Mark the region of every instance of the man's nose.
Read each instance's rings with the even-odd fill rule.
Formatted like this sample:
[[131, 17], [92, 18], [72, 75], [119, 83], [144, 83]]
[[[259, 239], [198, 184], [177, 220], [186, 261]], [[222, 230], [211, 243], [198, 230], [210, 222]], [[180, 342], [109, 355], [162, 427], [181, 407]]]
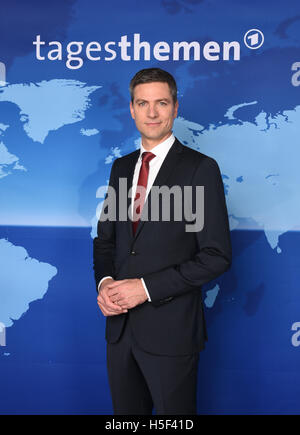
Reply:
[[154, 118], [158, 116], [157, 109], [155, 104], [149, 104], [148, 109], [147, 115], [151, 118]]

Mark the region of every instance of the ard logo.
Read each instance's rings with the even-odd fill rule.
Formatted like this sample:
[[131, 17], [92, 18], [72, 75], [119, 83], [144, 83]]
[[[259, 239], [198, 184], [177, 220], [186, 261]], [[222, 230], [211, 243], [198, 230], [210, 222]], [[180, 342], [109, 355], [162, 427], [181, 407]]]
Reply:
[[263, 45], [264, 41], [264, 36], [263, 32], [258, 29], [252, 29], [248, 31], [247, 31], [245, 35], [244, 36], [244, 42], [246, 46], [250, 49], [255, 50], [259, 48]]

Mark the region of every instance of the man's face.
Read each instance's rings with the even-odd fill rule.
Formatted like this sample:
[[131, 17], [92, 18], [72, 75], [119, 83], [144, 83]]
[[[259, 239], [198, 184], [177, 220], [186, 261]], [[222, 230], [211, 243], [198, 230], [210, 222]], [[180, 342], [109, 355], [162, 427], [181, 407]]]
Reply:
[[134, 89], [134, 98], [130, 105], [131, 116], [135, 121], [137, 128], [141, 134], [144, 146], [148, 145], [154, 146], [160, 143], [170, 135], [175, 117], [176, 119], [178, 108], [178, 101], [174, 104], [168, 83], [162, 82], [154, 82], [152, 83], [139, 84]]

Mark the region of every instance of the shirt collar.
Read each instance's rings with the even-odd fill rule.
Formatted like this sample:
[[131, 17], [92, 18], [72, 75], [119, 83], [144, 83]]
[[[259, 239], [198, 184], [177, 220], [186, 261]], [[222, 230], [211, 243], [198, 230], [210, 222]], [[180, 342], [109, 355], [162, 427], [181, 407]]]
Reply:
[[[173, 144], [175, 140], [175, 137], [173, 133], [166, 139], [166, 140], [157, 145], [153, 148], [152, 147], [151, 152], [156, 156], [160, 158], [164, 158], [170, 149]], [[143, 152], [147, 152], [147, 151], [143, 146], [141, 142], [140, 149], [140, 154], [139, 158], [141, 159], [141, 156]]]

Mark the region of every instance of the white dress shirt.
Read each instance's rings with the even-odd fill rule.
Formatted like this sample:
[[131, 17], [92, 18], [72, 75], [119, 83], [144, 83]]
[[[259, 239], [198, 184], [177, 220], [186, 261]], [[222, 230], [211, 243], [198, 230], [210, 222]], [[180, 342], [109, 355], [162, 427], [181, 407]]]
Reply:
[[[175, 140], [175, 135], [174, 137], [173, 132], [167, 139], [150, 150], [156, 156], [149, 162], [149, 171], [147, 185], [145, 201], [146, 201], [147, 197], [157, 175], [166, 156], [169, 151]], [[141, 143], [140, 148], [140, 155], [136, 164], [133, 177], [132, 188], [132, 197], [131, 210], [133, 213], [134, 199], [136, 190], [141, 166], [142, 162], [142, 153], [147, 151]], [[151, 301], [150, 297], [143, 278], [141, 278], [143, 285], [149, 301]], [[113, 278], [109, 276], [106, 276], [99, 281], [98, 289], [99, 291], [102, 281], [108, 278]]]
[[[155, 154], [155, 158], [152, 159], [149, 164], [149, 171], [146, 192], [145, 203], [147, 198], [147, 197], [156, 177], [165, 158], [175, 140], [173, 133], [165, 141], [157, 145], [149, 151], [154, 154]], [[140, 169], [142, 164], [142, 153], [147, 151], [141, 143], [140, 148], [140, 155], [136, 164], [133, 177], [132, 188], [132, 198], [135, 198]], [[131, 206], [133, 211], [134, 200], [132, 200]]]

